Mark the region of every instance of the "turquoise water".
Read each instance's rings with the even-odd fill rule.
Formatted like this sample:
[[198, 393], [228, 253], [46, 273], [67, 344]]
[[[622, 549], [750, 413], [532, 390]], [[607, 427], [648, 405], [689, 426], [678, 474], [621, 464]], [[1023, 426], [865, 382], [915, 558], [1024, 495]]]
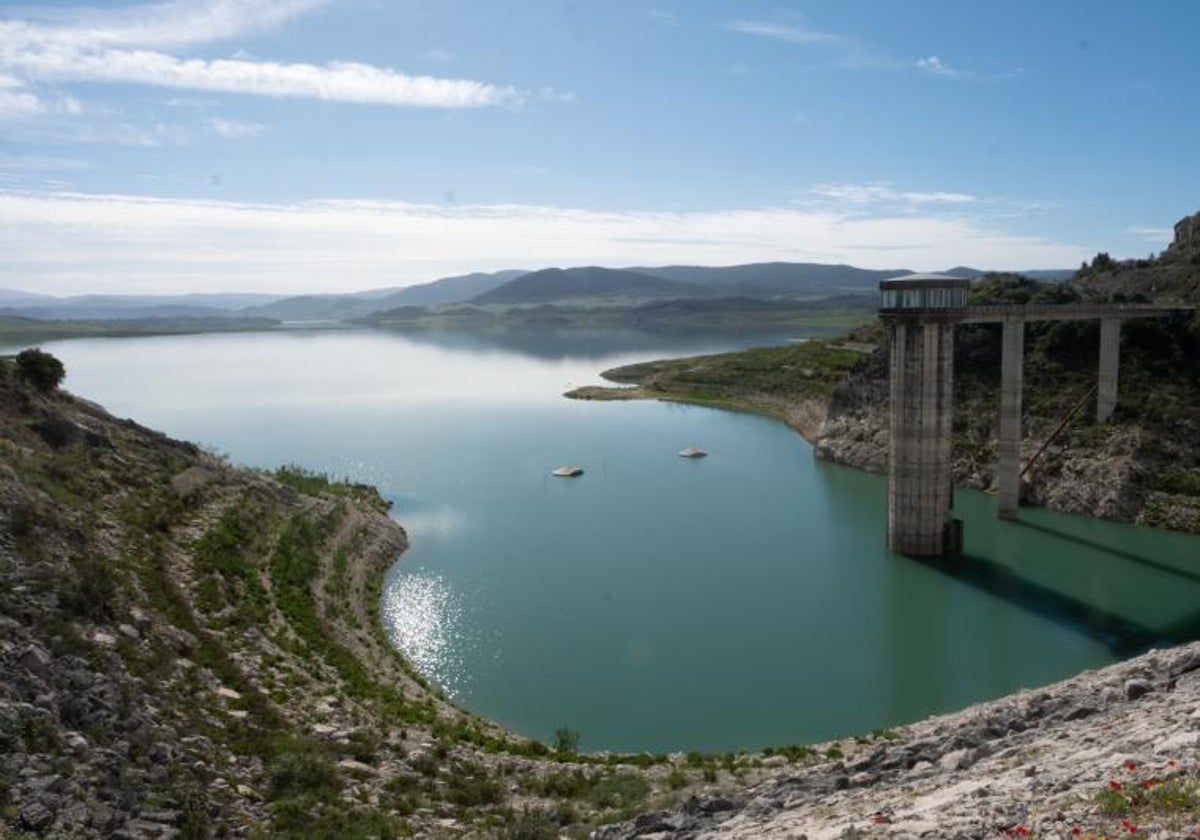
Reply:
[[[1200, 602], [1200, 539], [1027, 509], [1016, 524], [995, 520], [993, 498], [959, 491], [955, 508], [966, 521], [966, 557], [940, 566], [888, 554], [884, 544], [886, 486], [883, 478], [814, 461], [808, 444], [783, 425], [756, 415], [669, 404], [574, 402], [559, 397], [570, 386], [597, 382], [599, 370], [636, 360], [708, 352], [756, 341], [729, 336], [658, 338], [630, 333], [464, 335], [331, 331], [69, 341], [45, 345], [69, 367], [68, 387], [117, 413], [226, 452], [236, 461], [266, 467], [292, 462], [379, 485], [413, 543], [388, 576], [382, 615], [403, 649], [457, 701], [522, 733], [547, 739], [560, 725], [578, 730], [585, 749], [726, 750], [852, 735], [1071, 675], [1133, 653], [1158, 639], [1195, 636]], [[569, 462], [586, 469], [578, 480], [552, 479], [550, 469]], [[690, 444], [710, 451], [707, 459], [685, 460], [675, 453]]]

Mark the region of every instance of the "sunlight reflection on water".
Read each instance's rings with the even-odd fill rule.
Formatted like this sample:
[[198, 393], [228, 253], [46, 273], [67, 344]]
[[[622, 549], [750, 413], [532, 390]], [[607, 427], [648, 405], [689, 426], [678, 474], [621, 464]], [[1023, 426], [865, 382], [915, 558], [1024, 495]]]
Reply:
[[467, 673], [464, 662], [464, 651], [470, 647], [463, 644], [464, 610], [461, 599], [440, 575], [425, 573], [406, 573], [398, 576], [390, 587], [385, 589], [382, 608], [384, 623], [393, 641], [416, 668], [453, 697], [461, 693], [466, 687]]

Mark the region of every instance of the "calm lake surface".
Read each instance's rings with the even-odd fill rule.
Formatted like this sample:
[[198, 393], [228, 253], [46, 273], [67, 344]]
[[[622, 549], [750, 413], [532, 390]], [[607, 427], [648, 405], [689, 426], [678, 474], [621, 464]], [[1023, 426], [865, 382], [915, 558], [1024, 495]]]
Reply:
[[[154, 428], [210, 445], [242, 463], [271, 468], [288, 462], [376, 484], [410, 535], [412, 547], [389, 573], [382, 610], [386, 623], [405, 652], [458, 702], [519, 732], [548, 739], [560, 725], [578, 730], [584, 749], [738, 749], [853, 735], [1058, 679], [1113, 661], [1161, 640], [1200, 636], [1200, 539], [1025, 509], [1015, 524], [994, 519], [994, 500], [980, 493], [958, 491], [955, 508], [966, 521], [966, 557], [941, 566], [890, 555], [884, 544], [886, 482], [880, 477], [814, 461], [809, 445], [782, 424], [759, 416], [670, 404], [575, 402], [559, 397], [570, 386], [599, 382], [598, 371], [636, 360], [723, 350], [768, 341], [727, 336], [668, 338], [609, 332], [558, 335], [286, 331], [274, 333], [67, 341], [46, 344], [68, 367], [67, 388]], [[548, 471], [566, 463], [586, 468], [579, 480], [554, 479]], [[711, 457], [692, 461], [675, 454], [689, 444], [705, 448]]]

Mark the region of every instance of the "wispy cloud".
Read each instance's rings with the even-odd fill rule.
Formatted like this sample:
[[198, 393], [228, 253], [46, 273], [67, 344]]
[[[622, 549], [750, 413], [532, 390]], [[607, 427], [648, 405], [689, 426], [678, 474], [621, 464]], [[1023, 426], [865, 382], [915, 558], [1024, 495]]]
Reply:
[[139, 46], [180, 47], [230, 39], [269, 31], [295, 18], [328, 4], [329, 0], [169, 0], [162, 2], [118, 10], [90, 8], [43, 9], [30, 11], [31, 22], [14, 21], [3, 24], [7, 37], [37, 43], [74, 44], [81, 47], [135, 47]]
[[676, 26], [679, 22], [678, 16], [674, 12], [658, 9], [651, 9], [646, 12], [648, 17], [660, 24], [670, 26]]
[[766, 207], [694, 212], [610, 211], [526, 205], [425, 205], [376, 201], [318, 201], [295, 204], [247, 204], [66, 193], [36, 194], [0, 190], [0, 228], [6, 232], [5, 260], [0, 261], [0, 287], [36, 283], [39, 291], [65, 293], [89, 291], [258, 290], [288, 292], [331, 290], [351, 281], [354, 288], [423, 281], [466, 271], [521, 266], [597, 264], [619, 265], [680, 263], [718, 265], [773, 260], [844, 262], [866, 267], [936, 269], [958, 264], [1000, 267], [1075, 265], [1093, 250], [1040, 237], [1010, 233], [965, 215], [900, 214], [864, 215], [828, 208]]
[[956, 205], [971, 204], [979, 201], [977, 197], [964, 193], [945, 191], [901, 191], [894, 188], [887, 182], [872, 182], [864, 184], [824, 184], [813, 188], [807, 192], [822, 199], [859, 206], [876, 205], [934, 205], [941, 204]]
[[449, 50], [441, 49], [435, 49], [427, 51], [423, 57], [428, 60], [444, 63], [449, 62], [454, 60], [455, 54]]
[[845, 38], [836, 34], [809, 29], [796, 25], [750, 20], [741, 20], [728, 23], [726, 28], [740, 33], [776, 39], [796, 44], [836, 44], [845, 42]]
[[237, 59], [182, 59], [155, 51], [87, 50], [60, 45], [49, 50], [0, 52], [0, 62], [42, 80], [129, 83], [183, 89], [256, 95], [278, 98], [310, 98], [319, 100], [404, 107], [463, 108], [520, 104], [524, 96], [515, 89], [469, 80], [406, 75], [391, 69], [352, 62], [334, 62], [323, 65], [285, 64]]
[[246, 123], [215, 117], [209, 121], [209, 128], [219, 136], [231, 139], [257, 137], [269, 129], [267, 125], [259, 123]]
[[951, 67], [946, 64], [936, 55], [932, 55], [924, 58], [921, 58], [914, 62], [914, 66], [926, 73], [933, 75], [951, 78], [956, 78], [963, 74], [961, 71]]
[[737, 20], [724, 25], [731, 31], [773, 39], [799, 45], [827, 45], [836, 49], [836, 65], [848, 70], [863, 71], [888, 71], [899, 72], [916, 70], [926, 74], [945, 78], [976, 79], [991, 81], [1001, 81], [1022, 74], [1020, 70], [981, 73], [953, 66], [937, 55], [930, 55], [914, 59], [901, 58], [883, 48], [863, 42], [855, 37], [834, 33], [797, 24], [758, 20]]
[[59, 171], [71, 171], [87, 169], [91, 167], [90, 163], [81, 159], [43, 155], [12, 154], [0, 154], [0, 170], [28, 172]]
[[[128, 11], [114, 12], [79, 12], [79, 22], [67, 25], [25, 21], [0, 21], [0, 69], [31, 81], [117, 83], [284, 98], [301, 98], [398, 107], [470, 108], [520, 105], [525, 95], [513, 87], [472, 80], [406, 74], [392, 68], [348, 61], [321, 64], [272, 62], [237, 56], [223, 59], [186, 58], [164, 51], [267, 30], [323, 4], [321, 0], [216, 0], [199, 3], [177, 0]], [[9, 108], [34, 107], [27, 93], [9, 94]]]

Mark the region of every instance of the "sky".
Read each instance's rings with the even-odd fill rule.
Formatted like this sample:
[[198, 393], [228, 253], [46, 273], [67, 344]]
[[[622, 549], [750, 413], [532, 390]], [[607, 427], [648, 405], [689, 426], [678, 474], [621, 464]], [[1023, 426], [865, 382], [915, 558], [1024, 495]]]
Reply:
[[1099, 251], [1140, 258], [1167, 246], [1175, 220], [1200, 209], [1200, 62], [1195, 53], [1200, 1], [906, 0], [336, 0], [170, 0], [156, 3], [0, 3], [0, 287], [51, 294], [213, 292], [344, 292], [417, 283], [470, 271], [581, 265], [721, 265], [781, 260], [934, 271], [965, 264], [982, 269], [1073, 268]]

